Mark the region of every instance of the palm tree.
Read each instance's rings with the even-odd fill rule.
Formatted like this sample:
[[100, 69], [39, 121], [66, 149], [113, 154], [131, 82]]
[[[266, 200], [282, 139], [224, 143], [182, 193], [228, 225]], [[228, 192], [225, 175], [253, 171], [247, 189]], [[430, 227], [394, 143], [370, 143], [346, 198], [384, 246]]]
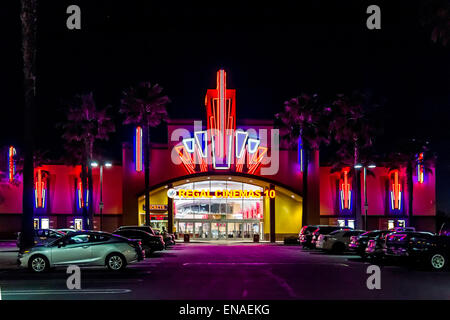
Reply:
[[421, 16], [420, 19], [421, 24], [431, 29], [431, 35], [430, 37], [433, 42], [442, 44], [445, 48], [450, 40], [450, 3], [446, 0], [423, 0], [419, 11]]
[[[369, 152], [373, 143], [374, 129], [369, 120], [368, 114], [371, 108], [375, 106], [368, 104], [367, 97], [357, 92], [348, 97], [339, 93], [332, 104], [332, 112], [330, 116], [330, 131], [334, 140], [338, 145], [338, 150], [336, 154], [343, 162], [352, 163], [349, 167], [353, 167], [366, 159], [361, 159], [361, 154]], [[355, 183], [354, 184], [356, 196], [355, 199], [355, 218], [358, 228], [362, 227], [361, 214], [361, 174], [360, 170], [353, 170]]]
[[168, 117], [167, 112], [167, 105], [171, 101], [166, 95], [162, 95], [163, 88], [157, 84], [153, 85], [149, 82], [141, 82], [135, 87], [131, 87], [124, 91], [121, 101], [121, 107], [119, 112], [125, 115], [124, 125], [131, 124], [137, 125], [143, 127], [143, 134], [144, 140], [143, 142], [144, 152], [145, 208], [145, 224], [150, 227], [150, 205], [149, 192], [150, 180], [149, 176], [150, 162], [150, 127], [157, 127], [162, 121], [166, 121]]
[[[98, 110], [95, 103], [92, 92], [87, 94], [77, 95], [74, 102], [69, 107], [67, 114], [67, 122], [59, 124], [64, 130], [63, 139], [66, 140], [65, 149], [70, 152], [70, 156], [79, 163], [81, 163], [81, 177], [83, 190], [88, 190], [87, 198], [89, 199], [89, 204], [83, 206], [83, 224], [86, 229], [92, 229], [93, 213], [93, 190], [92, 169], [91, 162], [94, 157], [94, 144], [100, 140], [109, 141], [109, 134], [115, 131], [115, 127], [113, 121], [107, 114], [108, 107]], [[83, 203], [87, 203], [86, 194], [87, 193], [83, 192]]]
[[36, 42], [37, 20], [37, 0], [21, 0], [21, 7], [22, 43], [24, 83], [24, 126], [25, 130], [24, 135], [24, 143], [23, 150], [24, 154], [23, 177], [23, 194], [22, 205], [23, 209], [22, 218], [22, 249], [33, 245], [34, 188], [33, 184], [34, 178], [33, 157], [34, 137], [33, 127], [35, 106], [36, 84], [35, 64], [36, 58]]
[[[310, 152], [317, 152], [322, 144], [329, 144], [329, 134], [327, 117], [330, 111], [328, 106], [321, 103], [317, 94], [311, 95], [303, 93], [299, 96], [291, 99], [284, 103], [284, 111], [274, 115], [277, 119], [281, 120], [282, 124], [281, 136], [283, 140], [287, 142], [290, 147], [298, 146], [298, 139], [301, 139], [304, 154], [303, 161], [303, 196], [302, 207], [304, 213], [308, 211], [308, 167]], [[308, 223], [305, 218], [304, 224]]]
[[430, 141], [412, 138], [407, 140], [399, 140], [398, 151], [392, 152], [388, 155], [389, 166], [388, 171], [405, 168], [407, 176], [408, 204], [408, 215], [412, 224], [413, 214], [413, 200], [414, 196], [413, 189], [413, 173], [418, 164], [418, 156], [420, 153], [424, 153], [423, 165], [425, 173], [432, 174], [433, 172], [431, 169], [434, 165], [436, 158], [435, 154], [430, 154], [428, 146]]

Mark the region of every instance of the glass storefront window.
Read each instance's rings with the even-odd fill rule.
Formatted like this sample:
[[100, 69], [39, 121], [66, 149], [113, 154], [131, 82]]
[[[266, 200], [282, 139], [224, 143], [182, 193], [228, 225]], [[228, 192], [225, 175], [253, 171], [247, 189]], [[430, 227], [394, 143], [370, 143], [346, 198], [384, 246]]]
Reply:
[[348, 220], [348, 225], [346, 226], [353, 228], [355, 227], [354, 221], [355, 222], [354, 220]]

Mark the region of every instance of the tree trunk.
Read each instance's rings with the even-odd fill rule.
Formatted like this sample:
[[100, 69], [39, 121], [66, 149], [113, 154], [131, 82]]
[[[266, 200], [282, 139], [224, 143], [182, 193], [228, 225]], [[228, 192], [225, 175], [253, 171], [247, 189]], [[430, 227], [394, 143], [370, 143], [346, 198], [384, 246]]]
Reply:
[[413, 167], [411, 161], [409, 161], [407, 165], [407, 178], [408, 198], [408, 212], [409, 222], [408, 220], [409, 225], [414, 225], [413, 216]]
[[94, 206], [93, 189], [93, 185], [92, 170], [91, 161], [90, 159], [88, 160], [87, 171], [88, 192], [88, 209], [87, 207], [88, 213], [88, 230], [93, 230], [94, 228], [94, 224], [93, 226], [94, 220]]
[[355, 184], [354, 182], [355, 190], [355, 196], [356, 194], [355, 201], [355, 225], [357, 229], [364, 229], [362, 218], [361, 201], [362, 203], [361, 188], [361, 170], [355, 168], [354, 173], [354, 178]]
[[21, 243], [23, 248], [32, 246], [34, 241], [33, 238], [34, 192], [34, 168], [33, 164], [34, 134], [33, 126], [34, 122], [35, 100], [36, 89], [35, 76], [36, 40], [37, 18], [37, 0], [21, 0], [22, 41], [23, 64], [24, 80], [24, 144], [23, 148], [24, 158], [23, 172], [22, 223]]
[[145, 224], [146, 226], [150, 226], [150, 203], [149, 186], [150, 182], [149, 179], [150, 157], [150, 129], [148, 125], [145, 125], [144, 128], [145, 132], [144, 133], [144, 168], [145, 190]]
[[361, 171], [360, 169], [356, 169], [355, 167], [359, 162], [359, 154], [358, 143], [357, 139], [355, 139], [354, 144], [354, 178], [355, 184], [354, 182], [356, 198], [355, 199], [355, 224], [357, 229], [363, 229], [361, 210]]

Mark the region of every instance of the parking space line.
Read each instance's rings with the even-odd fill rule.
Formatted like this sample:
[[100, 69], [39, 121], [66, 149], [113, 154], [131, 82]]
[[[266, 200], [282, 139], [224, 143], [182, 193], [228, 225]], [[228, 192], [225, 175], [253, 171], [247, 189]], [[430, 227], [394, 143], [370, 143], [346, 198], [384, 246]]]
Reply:
[[343, 263], [322, 263], [290, 262], [282, 263], [284, 262], [276, 262], [272, 263], [268, 262], [194, 262], [192, 263], [189, 262], [181, 264], [184, 266], [195, 265], [247, 265], [251, 266], [256, 265], [254, 266], [261, 265], [324, 265], [328, 266], [332, 265], [336, 266], [351, 267], [347, 264]]
[[121, 294], [133, 292], [129, 289], [90, 289], [70, 290], [66, 289], [62, 290], [57, 290], [51, 289], [49, 290], [21, 290], [3, 291], [3, 297], [7, 296], [34, 295], [50, 295], [85, 294]]

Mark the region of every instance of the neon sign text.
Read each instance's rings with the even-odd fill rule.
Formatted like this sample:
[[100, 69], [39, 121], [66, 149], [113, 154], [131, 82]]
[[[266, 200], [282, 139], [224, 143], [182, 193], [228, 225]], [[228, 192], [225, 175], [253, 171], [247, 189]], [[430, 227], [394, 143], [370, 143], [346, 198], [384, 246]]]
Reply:
[[211, 198], [215, 197], [216, 198], [259, 198], [262, 196], [270, 197], [271, 198], [275, 198], [275, 190], [266, 190], [263, 192], [259, 191], [247, 190], [220, 190], [212, 191], [205, 189], [200, 190], [190, 189], [179, 189], [177, 193], [178, 197], [183, 198]]

